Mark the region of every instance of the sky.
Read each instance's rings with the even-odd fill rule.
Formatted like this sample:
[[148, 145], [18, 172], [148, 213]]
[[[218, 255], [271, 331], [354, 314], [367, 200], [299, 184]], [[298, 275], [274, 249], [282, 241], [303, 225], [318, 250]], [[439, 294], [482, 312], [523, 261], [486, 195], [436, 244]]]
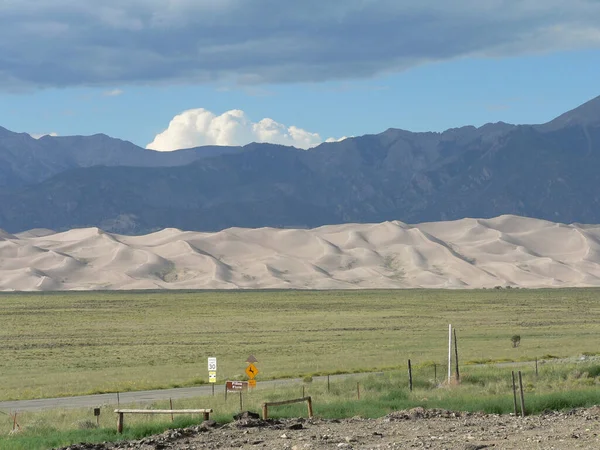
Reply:
[[323, 142], [399, 128], [415, 131], [439, 131], [465, 125], [480, 126], [489, 122], [544, 123], [600, 94], [600, 0], [301, 0], [93, 0], [0, 0], [0, 127], [37, 135], [87, 135], [102, 133], [152, 149], [166, 151], [203, 145], [243, 145], [257, 140], [309, 148]]

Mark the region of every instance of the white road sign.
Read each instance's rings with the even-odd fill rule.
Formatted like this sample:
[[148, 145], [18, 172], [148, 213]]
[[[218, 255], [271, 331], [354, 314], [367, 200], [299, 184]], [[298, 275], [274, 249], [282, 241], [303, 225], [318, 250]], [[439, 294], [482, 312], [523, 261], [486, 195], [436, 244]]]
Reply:
[[217, 358], [215, 357], [209, 357], [208, 360], [208, 370], [209, 372], [213, 372], [217, 371]]

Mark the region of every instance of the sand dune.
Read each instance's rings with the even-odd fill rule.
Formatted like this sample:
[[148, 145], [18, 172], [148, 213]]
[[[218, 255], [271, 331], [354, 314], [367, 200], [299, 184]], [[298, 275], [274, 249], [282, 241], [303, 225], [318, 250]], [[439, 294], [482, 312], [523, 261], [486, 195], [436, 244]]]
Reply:
[[505, 286], [532, 288], [551, 287], [600, 286], [600, 226], [559, 224], [541, 220], [512, 216], [502, 216], [492, 219], [476, 219], [409, 225], [397, 221], [374, 224], [349, 224], [326, 226], [310, 230], [278, 229], [247, 229], [233, 228], [214, 233], [188, 232], [169, 228], [144, 236], [127, 236], [108, 233], [96, 228], [76, 229], [59, 233], [43, 229], [14, 234], [0, 230], [0, 291], [131, 289], [228, 289], [287, 288], [310, 289], [407, 288], [475, 288]]

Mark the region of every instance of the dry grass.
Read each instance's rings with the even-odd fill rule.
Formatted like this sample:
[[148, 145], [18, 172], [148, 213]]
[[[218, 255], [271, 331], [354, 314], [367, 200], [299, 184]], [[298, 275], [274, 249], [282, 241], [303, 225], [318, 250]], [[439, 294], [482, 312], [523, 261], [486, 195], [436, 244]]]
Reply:
[[[260, 404], [265, 401], [297, 398], [304, 394], [313, 396], [315, 414], [320, 417], [341, 418], [359, 415], [365, 417], [380, 417], [392, 411], [420, 406], [463, 411], [482, 411], [505, 414], [513, 411], [510, 370], [523, 370], [527, 413], [538, 413], [547, 409], [561, 409], [600, 404], [600, 357], [585, 362], [569, 363], [552, 361], [540, 365], [539, 377], [535, 375], [534, 367], [530, 362], [516, 367], [497, 367], [463, 366], [462, 383], [453, 383], [450, 387], [435, 381], [433, 367], [428, 365], [414, 367], [414, 391], [409, 393], [406, 370], [376, 374], [361, 374], [357, 377], [333, 380], [329, 389], [326, 381], [321, 379], [308, 383], [295, 383], [283, 386], [264, 386], [244, 395], [244, 410], [260, 412]], [[129, 439], [159, 432], [169, 427], [180, 427], [202, 421], [198, 416], [178, 417], [173, 425], [168, 416], [126, 415], [125, 435], [116, 435], [114, 405], [104, 405], [101, 410], [100, 428], [96, 429], [92, 409], [56, 410], [22, 413], [18, 417], [24, 431], [14, 436], [7, 436], [12, 423], [8, 417], [0, 416], [0, 448], [14, 450], [35, 450], [84, 441], [90, 442], [113, 441], [124, 438]], [[214, 418], [222, 422], [229, 421], [239, 409], [239, 396], [231, 394], [225, 399], [220, 386], [215, 397], [203, 397], [174, 401], [174, 407], [180, 409], [209, 407], [215, 410]], [[307, 414], [305, 403], [270, 409], [270, 417], [301, 417]], [[135, 405], [141, 408], [166, 409], [170, 406], [167, 400], [149, 405]], [[357, 398], [357, 383], [360, 383], [361, 399]]]
[[[19, 399], [192, 385], [207, 382], [206, 357], [217, 356], [219, 360], [219, 380], [242, 377], [248, 354], [254, 354], [259, 359], [260, 379], [319, 373], [355, 371], [404, 366], [408, 357], [418, 364], [427, 361], [443, 362], [446, 354], [447, 324], [452, 323], [457, 327], [462, 361], [531, 359], [545, 355], [565, 356], [597, 352], [600, 347], [600, 306], [597, 289], [564, 289], [560, 290], [499, 290], [465, 291], [416, 290], [368, 291], [121, 292], [95, 293], [0, 294], [0, 400]], [[521, 335], [521, 346], [512, 349], [510, 338], [515, 334]]]

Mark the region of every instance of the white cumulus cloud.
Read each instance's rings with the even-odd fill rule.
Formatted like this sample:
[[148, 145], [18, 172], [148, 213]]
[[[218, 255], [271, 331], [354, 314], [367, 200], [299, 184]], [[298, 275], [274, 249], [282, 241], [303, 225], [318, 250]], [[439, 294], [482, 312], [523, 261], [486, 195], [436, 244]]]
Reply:
[[42, 137], [46, 136], [50, 136], [55, 137], [59, 135], [55, 132], [51, 132], [49, 133], [28, 133], [31, 137], [35, 139], [39, 139]]
[[[185, 111], [175, 116], [171, 121], [167, 129], [155, 136], [154, 140], [145, 147], [152, 150], [167, 151], [208, 145], [241, 146], [253, 142], [261, 142], [292, 146], [299, 148], [306, 149], [317, 146], [324, 141], [318, 133], [310, 132], [295, 126], [287, 126], [269, 118], [265, 118], [257, 122], [253, 122], [243, 110], [231, 110], [219, 115], [202, 108]], [[327, 139], [329, 143], [336, 139]]]
[[[329, 143], [336, 142], [340, 142], [345, 140], [349, 138], [348, 136], [344, 136], [340, 138], [327, 138], [325, 142]], [[352, 135], [351, 137], [353, 137]]]

